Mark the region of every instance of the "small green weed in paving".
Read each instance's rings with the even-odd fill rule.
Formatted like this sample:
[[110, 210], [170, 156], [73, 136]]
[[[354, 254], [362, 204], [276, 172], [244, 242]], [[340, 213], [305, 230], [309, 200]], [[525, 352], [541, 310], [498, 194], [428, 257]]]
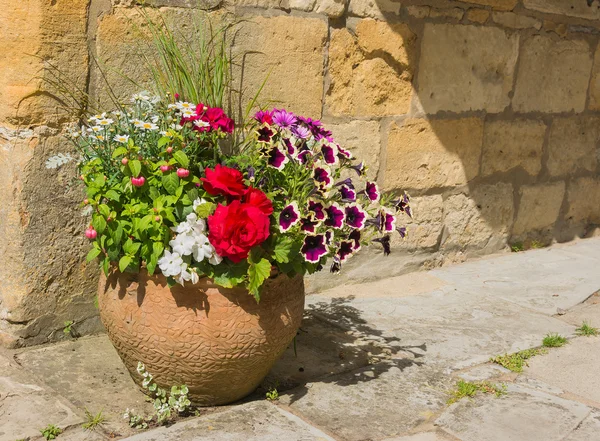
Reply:
[[66, 321], [64, 322], [64, 326], [63, 333], [69, 335], [70, 335], [72, 331], [72, 327], [74, 323], [73, 321]]
[[279, 395], [277, 389], [275, 388], [271, 388], [266, 394], [266, 399], [270, 401], [275, 401], [279, 399]]
[[559, 334], [553, 333], [555, 334], [549, 334], [544, 337], [543, 342], [543, 346], [546, 347], [560, 347], [567, 343], [567, 339], [564, 337], [559, 335]]
[[511, 248], [512, 252], [521, 252], [525, 250], [524, 245], [522, 242], [517, 242], [513, 244], [512, 243]]
[[530, 247], [532, 249], [537, 249], [544, 248], [544, 244], [538, 241], [535, 241], [535, 240], [531, 242]]
[[43, 437], [47, 440], [52, 440], [62, 433], [62, 430], [54, 425], [51, 424], [46, 427], [45, 428], [40, 430], [41, 433]]
[[597, 328], [591, 326], [588, 322], [584, 321], [582, 325], [578, 328], [576, 330], [577, 335], [582, 336], [596, 336], [600, 333], [599, 332]]
[[105, 421], [105, 417], [103, 415], [101, 410], [97, 415], [92, 414], [86, 407], [85, 411], [86, 421], [82, 427], [87, 430], [93, 431]]
[[450, 392], [450, 397], [447, 401], [448, 406], [466, 397], [468, 398], [472, 398], [479, 392], [489, 394], [493, 394], [499, 397], [506, 394], [506, 385], [503, 384], [499, 385], [494, 384], [487, 381], [475, 382], [471, 382], [460, 380], [456, 383], [456, 388]]
[[523, 367], [528, 365], [527, 364], [526, 360], [534, 356], [546, 353], [546, 351], [539, 349], [528, 349], [516, 353], [510, 354], [506, 354], [490, 358], [491, 362], [498, 364], [511, 371], [519, 373], [523, 371]]

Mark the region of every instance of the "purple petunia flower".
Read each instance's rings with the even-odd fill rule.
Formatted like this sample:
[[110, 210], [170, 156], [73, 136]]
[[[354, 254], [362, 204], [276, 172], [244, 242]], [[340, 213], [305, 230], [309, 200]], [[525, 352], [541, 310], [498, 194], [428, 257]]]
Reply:
[[353, 242], [347, 241], [342, 241], [339, 248], [337, 252], [337, 256], [338, 256], [341, 263], [346, 261], [354, 253]]
[[344, 201], [348, 201], [352, 202], [356, 201], [356, 191], [353, 189], [345, 185], [343, 185], [340, 189], [340, 193]]
[[376, 183], [367, 181], [366, 184], [365, 193], [371, 202], [377, 202], [380, 198], [380, 192]]
[[303, 247], [302, 245], [301, 251], [306, 261], [313, 263], [318, 263], [321, 258], [327, 253], [327, 248], [325, 244], [325, 237], [322, 235], [307, 235], [304, 240]]
[[254, 180], [255, 174], [255, 168], [251, 166], [248, 166], [247, 169], [247, 178], [250, 180]]
[[351, 178], [347, 178], [343, 180], [336, 183], [335, 186], [339, 186], [344, 185], [353, 189], [354, 189], [354, 185]]
[[329, 207], [325, 208], [325, 210], [327, 217], [325, 221], [325, 225], [335, 228], [339, 229], [343, 227], [345, 218], [346, 216], [343, 210], [337, 204], [333, 203]]
[[309, 150], [302, 150], [297, 154], [297, 158], [300, 163], [302, 164], [306, 164], [311, 156], [313, 156], [311, 151]]
[[300, 213], [296, 202], [293, 202], [284, 208], [281, 212], [279, 216], [279, 228], [281, 232], [285, 232], [295, 225], [299, 223], [300, 219]]
[[313, 233], [315, 232], [317, 227], [317, 226], [322, 222], [315, 219], [309, 218], [302, 218], [300, 222], [301, 222], [301, 230], [306, 232]]
[[341, 263], [338, 257], [336, 256], [334, 256], [332, 264], [330, 268], [330, 272], [336, 274], [340, 272], [341, 270]]
[[263, 126], [257, 130], [258, 136], [258, 141], [261, 142], [269, 142], [274, 134], [273, 130], [272, 130], [267, 126]]
[[257, 112], [254, 116], [255, 120], [262, 124], [273, 124], [273, 111], [262, 111], [262, 110]]
[[324, 209], [324, 205], [320, 202], [315, 201], [311, 199], [309, 199], [308, 204], [308, 210], [312, 213], [314, 218], [320, 221], [325, 219], [326, 215]]
[[348, 239], [354, 241], [353, 248], [355, 252], [359, 250], [360, 250], [361, 246], [360, 239], [361, 241], [361, 234], [360, 230], [351, 230], [353, 231], [349, 234]]
[[305, 139], [309, 138], [311, 134], [310, 130], [306, 127], [301, 125], [294, 126], [291, 131], [294, 135], [295, 136], [300, 139]]
[[268, 165], [269, 165], [279, 170], [283, 170], [283, 169], [288, 161], [289, 163], [289, 159], [286, 154], [279, 149], [274, 146], [268, 153]]
[[346, 159], [352, 159], [353, 157], [352, 153], [349, 151], [344, 149], [340, 146], [338, 144], [338, 155]]
[[314, 171], [314, 175], [313, 177], [316, 184], [318, 186], [321, 188], [326, 188], [330, 187], [333, 183], [329, 169], [325, 167], [315, 167]]
[[328, 144], [324, 144], [321, 148], [321, 152], [323, 157], [323, 159], [328, 165], [332, 165], [338, 163], [338, 159], [336, 150], [335, 145]]
[[405, 212], [409, 217], [413, 217], [412, 216], [411, 210], [409, 205], [410, 197], [405, 193], [401, 198], [397, 200], [394, 204], [397, 211]]
[[332, 243], [333, 237], [334, 235], [332, 231], [330, 230], [328, 230], [325, 232], [325, 236], [326, 244], [329, 245]]
[[381, 215], [381, 230], [387, 232], [393, 232], [395, 229], [396, 216], [392, 215], [394, 214], [389, 213], [385, 210], [381, 210], [380, 217]]
[[290, 139], [287, 138], [283, 138], [282, 141], [285, 147], [286, 150], [287, 148], [287, 153], [291, 155], [295, 155], [296, 154], [296, 150], [295, 146], [291, 143]]
[[366, 168], [362, 162], [357, 165], [351, 166], [350, 168], [356, 171], [359, 177], [360, 176], [364, 176], [366, 172]]
[[407, 234], [406, 228], [404, 227], [397, 227], [396, 229], [399, 234], [403, 239], [406, 238]]
[[346, 224], [351, 227], [359, 230], [364, 228], [367, 218], [367, 214], [357, 203], [350, 205], [345, 208], [346, 220]]
[[388, 256], [391, 252], [390, 240], [390, 236], [388, 235], [381, 238], [376, 239], [372, 240], [375, 242], [381, 243], [383, 247], [384, 251], [384, 255]]
[[283, 109], [276, 109], [273, 113], [273, 122], [282, 128], [290, 128], [297, 123], [297, 119], [294, 114]]

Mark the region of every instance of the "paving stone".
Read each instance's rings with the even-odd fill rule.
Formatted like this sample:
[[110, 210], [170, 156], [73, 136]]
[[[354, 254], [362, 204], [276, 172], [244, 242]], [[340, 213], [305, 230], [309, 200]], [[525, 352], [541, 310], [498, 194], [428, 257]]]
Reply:
[[510, 371], [496, 364], [484, 364], [486, 365], [477, 366], [459, 374], [458, 375], [463, 379], [467, 381], [486, 381], [506, 374], [510, 374]]
[[0, 441], [13, 441], [17, 439], [35, 438], [40, 436], [40, 429], [52, 424], [63, 429], [70, 426], [81, 424], [83, 420], [68, 402], [53, 390], [40, 384], [37, 379], [25, 371], [8, 357], [0, 354]]
[[462, 400], [448, 408], [436, 422], [437, 425], [462, 441], [530, 441], [534, 440], [555, 441], [563, 440], [572, 431], [589, 415], [590, 409], [583, 404], [570, 401], [541, 392], [515, 385], [509, 385], [507, 395], [499, 398], [491, 396], [481, 396], [474, 400]]
[[156, 429], [127, 438], [128, 441], [189, 441], [201, 439], [205, 441], [332, 441], [335, 440], [320, 430], [308, 424], [298, 417], [277, 406], [265, 401], [244, 404], [223, 412], [178, 423], [168, 427], [163, 427]]
[[600, 411], [594, 410], [568, 437], [563, 440], [565, 441], [596, 441], [600, 440]]
[[450, 441], [450, 438], [445, 435], [441, 434], [437, 432], [425, 432], [419, 433], [414, 435], [390, 438], [385, 438], [387, 439], [381, 441]]
[[536, 379], [567, 392], [597, 403], [597, 407], [600, 407], [600, 378], [597, 374], [600, 370], [600, 337], [580, 337], [570, 341], [567, 345], [550, 351], [542, 357], [535, 357], [529, 360], [529, 365], [524, 371], [526, 376]]
[[105, 426], [106, 430], [124, 434], [133, 433], [122, 416], [127, 408], [135, 409], [136, 413], [149, 414], [152, 410], [151, 404], [146, 401], [146, 397], [133, 382], [129, 374], [106, 335], [95, 337], [90, 337], [46, 347], [30, 349], [17, 355], [18, 361], [44, 383], [58, 391], [83, 413], [85, 408], [95, 414], [101, 410], [107, 419]]
[[583, 303], [567, 311], [566, 314], [560, 316], [560, 319], [577, 327], [581, 326], [583, 322], [585, 322], [592, 326], [600, 329], [600, 290]]
[[280, 398], [281, 402], [290, 406], [293, 412], [298, 412], [304, 418], [347, 441], [388, 438], [405, 434], [418, 425], [431, 420], [433, 415], [443, 407], [447, 398], [446, 392], [452, 383], [451, 378], [440, 369], [432, 368], [410, 360], [403, 360], [397, 363], [378, 363], [348, 374], [328, 378], [288, 392]]

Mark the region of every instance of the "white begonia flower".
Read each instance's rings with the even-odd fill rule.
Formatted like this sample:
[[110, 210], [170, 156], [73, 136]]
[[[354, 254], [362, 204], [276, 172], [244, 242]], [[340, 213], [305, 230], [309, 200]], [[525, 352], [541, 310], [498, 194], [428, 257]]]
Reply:
[[198, 198], [193, 201], [193, 207], [194, 211], [201, 205], [202, 205], [208, 202], [203, 198]]
[[114, 123], [114, 120], [109, 118], [105, 118], [97, 121], [100, 126], [108, 126]]
[[169, 250], [165, 250], [162, 257], [158, 260], [158, 264], [161, 271], [166, 277], [175, 276], [182, 272], [182, 267], [184, 263], [181, 255], [175, 252], [171, 253]]
[[182, 256], [186, 256], [192, 254], [196, 242], [194, 237], [190, 234], [178, 234], [175, 238], [169, 242], [169, 244], [173, 250], [175, 252]]
[[207, 237], [203, 234], [198, 234], [194, 236], [195, 242], [193, 249], [193, 256], [195, 261], [200, 262], [204, 260], [205, 258], [210, 259], [215, 252], [214, 248], [210, 243]]
[[187, 270], [187, 263], [183, 263], [180, 274], [174, 277], [175, 281], [181, 285], [183, 286], [185, 283], [185, 281], [191, 281], [192, 277], [191, 273]]
[[191, 232], [193, 227], [190, 223], [186, 222], [182, 222], [177, 225], [178, 226], [172, 227], [171, 226], [171, 230], [179, 234], [184, 234], [189, 233]]
[[114, 141], [125, 144], [126, 143], [127, 143], [129, 139], [129, 135], [117, 135], [114, 137]]
[[215, 252], [214, 252], [212, 256], [208, 259], [209, 263], [213, 265], [217, 265], [221, 263], [223, 259], [222, 257]]
[[190, 272], [191, 276], [191, 280], [190, 280], [192, 284], [197, 284], [199, 281], [199, 276], [196, 271], [192, 270]]
[[211, 126], [210, 125], [210, 123], [200, 120], [196, 120], [195, 122], [194, 120], [194, 125], [199, 128], [203, 128]]

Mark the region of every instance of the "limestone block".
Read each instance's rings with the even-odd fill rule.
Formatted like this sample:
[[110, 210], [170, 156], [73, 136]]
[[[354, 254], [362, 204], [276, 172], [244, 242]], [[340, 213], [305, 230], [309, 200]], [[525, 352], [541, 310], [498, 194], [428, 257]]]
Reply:
[[[392, 24], [366, 19], [357, 23], [357, 38], [353, 37], [347, 29], [333, 30], [329, 50], [329, 65], [330, 83], [326, 98], [326, 110], [330, 115], [371, 116], [399, 115], [408, 113], [412, 91], [412, 74], [414, 67], [411, 60], [415, 42], [415, 36], [405, 24]], [[394, 58], [392, 63], [388, 57]]]
[[520, 167], [532, 176], [536, 176], [541, 170], [542, 152], [546, 129], [546, 125], [542, 121], [520, 120], [486, 122], [484, 132], [482, 164], [482, 175], [487, 176], [496, 172], [505, 172]]
[[510, 103], [509, 94], [512, 88], [514, 71], [518, 53], [518, 35], [508, 35], [500, 29], [475, 26], [440, 24], [426, 24], [424, 33], [419, 71], [419, 97], [424, 110], [427, 114], [434, 114], [440, 111], [463, 112], [461, 111], [485, 110], [491, 113], [503, 111]]
[[493, 12], [492, 16], [492, 20], [496, 23], [509, 28], [519, 29], [534, 28], [538, 30], [541, 29], [542, 25], [541, 21], [535, 18], [514, 13], [510, 12]]
[[306, 12], [312, 12], [317, 1], [318, 0], [283, 0], [279, 3], [281, 7], [288, 9], [300, 10]]
[[600, 118], [594, 117], [571, 117], [557, 118], [552, 122], [548, 146], [549, 154], [547, 164], [548, 172], [553, 176], [561, 176], [572, 175], [582, 171], [595, 172], [597, 165], [597, 143], [600, 138]]
[[523, 3], [526, 8], [547, 13], [577, 17], [592, 20], [600, 19], [600, 7], [595, 1], [590, 8], [586, 1], [572, 0], [523, 0]]
[[441, 195], [434, 195], [411, 198], [411, 204], [413, 219], [403, 215], [399, 217], [396, 222], [397, 226], [405, 226], [407, 230], [407, 236], [404, 240], [397, 234], [392, 234], [392, 244], [393, 248], [400, 247], [409, 251], [429, 249], [437, 249], [443, 230], [443, 199]]
[[346, 9], [347, 4], [349, 0], [317, 0], [315, 11], [320, 14], [324, 14], [331, 18], [337, 18], [343, 15]]
[[582, 222], [588, 222], [596, 224], [600, 224], [600, 179], [596, 178], [586, 177], [571, 181], [568, 187], [567, 198], [569, 206], [566, 217], [568, 221], [577, 223]]
[[[239, 6], [244, 7], [270, 8], [274, 8], [283, 7], [288, 8], [288, 0], [225, 0], [225, 5]], [[297, 4], [303, 0], [296, 0]], [[315, 0], [312, 1], [313, 5], [316, 0]]]
[[467, 20], [475, 22], [481, 24], [485, 23], [488, 19], [490, 15], [490, 12], [484, 9], [474, 8], [467, 10], [466, 16]]
[[487, 6], [491, 6], [493, 9], [511, 11], [516, 5], [518, 0], [463, 0], [464, 2]]
[[589, 98], [589, 109], [594, 110], [600, 110], [600, 46], [598, 46], [595, 52], [594, 59], [592, 74], [592, 78], [590, 83]]
[[375, 121], [369, 121], [353, 120], [347, 123], [337, 124], [325, 124], [328, 129], [332, 132], [334, 138], [342, 147], [351, 151], [355, 157], [364, 162], [368, 167], [367, 175], [371, 179], [376, 179], [380, 165], [381, 145], [379, 132], [380, 128], [379, 122]]
[[513, 186], [509, 183], [500, 183], [493, 185], [484, 185], [475, 188], [470, 195], [460, 194], [449, 196], [444, 202], [444, 223], [446, 231], [442, 247], [448, 249], [454, 249], [485, 248], [488, 252], [499, 250], [506, 246], [508, 235], [514, 217]]
[[350, 14], [360, 17], [368, 17], [382, 20], [389, 16], [397, 16], [400, 12], [401, 4], [399, 0], [350, 0], [348, 10]]
[[563, 200], [565, 192], [565, 182], [560, 182], [527, 186], [523, 186], [520, 190], [520, 200], [516, 219], [513, 231], [513, 235], [520, 235], [538, 230], [551, 229], [554, 225], [557, 219]]
[[589, 43], [583, 40], [566, 40], [554, 41], [551, 37], [536, 35], [524, 41], [513, 101], [513, 108], [519, 112], [530, 112], [534, 111], [551, 112], [564, 112], [573, 111], [580, 112], [584, 110], [592, 62]]
[[204, 10], [212, 9], [219, 6], [223, 0], [145, 0], [145, 4], [149, 6], [158, 7], [177, 7], [194, 8]]
[[458, 20], [461, 20], [465, 13], [463, 9], [459, 8], [452, 8], [444, 9], [432, 8], [429, 15], [430, 18], [446, 18]]
[[449, 187], [466, 184], [478, 175], [483, 135], [483, 122], [476, 117], [452, 120], [436, 120], [408, 119], [401, 125], [392, 124], [388, 139], [384, 185], [386, 189], [415, 189], [424, 190], [439, 187]]
[[544, 29], [548, 31], [554, 32], [562, 37], [566, 37], [568, 33], [568, 25], [564, 23], [557, 23], [550, 20], [544, 20], [543, 25]]
[[431, 7], [430, 6], [422, 5], [411, 5], [406, 7], [408, 14], [416, 18], [420, 19], [428, 17], [431, 11]]

